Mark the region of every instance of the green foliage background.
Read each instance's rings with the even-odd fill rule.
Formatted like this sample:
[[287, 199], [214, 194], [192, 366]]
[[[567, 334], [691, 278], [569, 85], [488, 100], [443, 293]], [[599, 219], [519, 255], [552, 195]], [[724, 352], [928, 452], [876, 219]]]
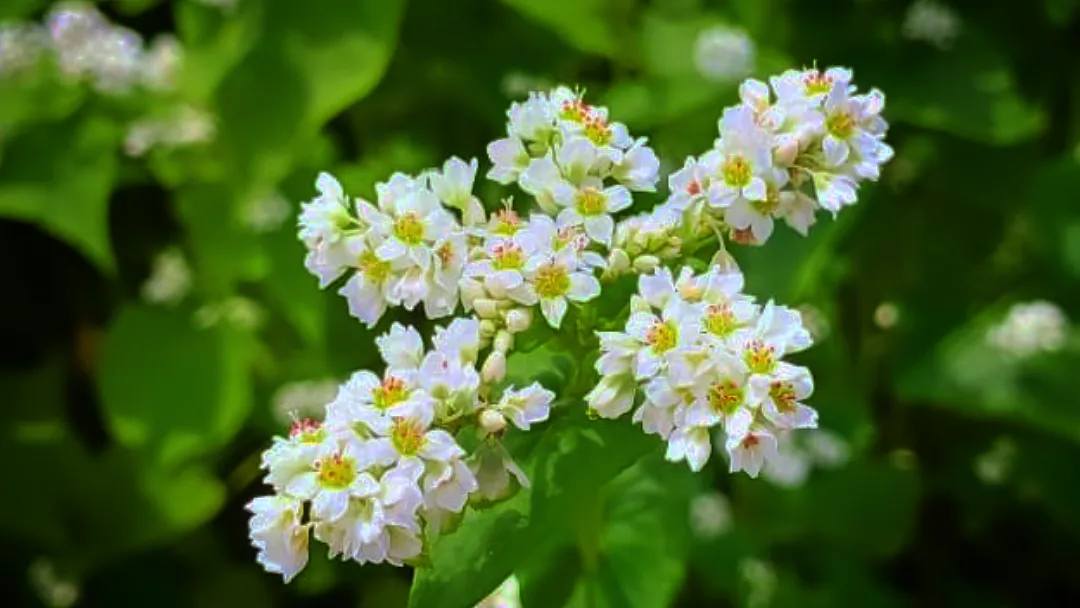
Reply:
[[[0, 394], [4, 500], [0, 502], [0, 565], [18, 603], [40, 603], [31, 565], [47, 560], [88, 605], [261, 605], [464, 606], [473, 604], [513, 571], [520, 578], [525, 606], [800, 605], [1010, 605], [1080, 601], [1080, 382], [1080, 336], [1072, 329], [1064, 350], [1018, 362], [986, 349], [984, 334], [1016, 300], [1049, 299], [1080, 321], [1080, 2], [949, 2], [962, 18], [959, 37], [944, 51], [900, 36], [907, 1], [661, 0], [243, 0], [225, 12], [192, 1], [118, 0], [100, 6], [111, 18], [145, 35], [175, 31], [187, 52], [176, 100], [207, 107], [217, 118], [217, 137], [210, 143], [130, 159], [120, 149], [124, 127], [135, 117], [160, 109], [161, 98], [109, 98], [58, 80], [48, 68], [18, 81], [0, 80]], [[744, 28], [759, 46], [755, 77], [802, 65], [851, 65], [860, 86], [885, 90], [896, 158], [837, 222], [823, 217], [807, 239], [781, 228], [765, 248], [735, 250], [753, 294], [818, 308], [829, 335], [801, 359], [815, 371], [822, 424], [851, 444], [851, 460], [790, 489], [725, 473], [720, 457], [698, 476], [661, 460], [662, 444], [623, 421], [586, 421], [580, 402], [562, 401], [555, 420], [513, 448], [534, 479], [533, 489], [491, 509], [470, 512], [459, 530], [438, 542], [421, 571], [330, 563], [316, 544], [307, 570], [289, 587], [259, 569], [247, 544], [244, 503], [260, 491], [257, 455], [282, 428], [268, 406], [275, 389], [290, 381], [334, 377], [374, 364], [372, 336], [306, 274], [291, 220], [274, 232], [254, 235], [239, 221], [243, 202], [279, 189], [294, 205], [312, 195], [315, 172], [326, 167], [340, 176], [348, 192], [366, 196], [394, 170], [417, 171], [453, 154], [484, 159], [484, 144], [502, 132], [505, 108], [529, 85], [580, 84], [635, 132], [648, 135], [669, 170], [712, 144], [720, 111], [737, 99], [733, 85], [709, 84], [692, 69], [692, 40], [701, 29], [721, 22]], [[566, 354], [565, 336], [540, 336], [511, 360], [511, 372], [586, 387], [592, 371]], [[193, 265], [193, 293], [175, 308], [146, 304], [138, 296], [155, 253], [179, 245]], [[730, 497], [732, 529], [708, 541], [690, 534], [689, 500], [713, 487]], [[201, 330], [192, 320], [199, 307], [239, 295], [258, 303], [265, 317], [254, 330], [223, 323]], [[975, 463], [996, 445], [1011, 446], [1000, 482], [981, 482]], [[39, 19], [48, 6], [35, 0], [0, 3], [0, 19]], [[883, 301], [896, 304], [899, 322], [886, 331], [872, 320]], [[483, 199], [494, 202], [504, 191], [484, 182]], [[755, 564], [768, 564], [767, 585], [751, 575]]]

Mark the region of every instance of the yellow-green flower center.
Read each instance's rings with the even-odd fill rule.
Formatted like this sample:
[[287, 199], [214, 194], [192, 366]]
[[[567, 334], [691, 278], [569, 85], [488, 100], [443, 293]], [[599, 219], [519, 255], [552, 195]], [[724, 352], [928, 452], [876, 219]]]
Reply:
[[794, 387], [790, 382], [775, 381], [770, 385], [769, 394], [779, 411], [787, 413], [793, 412], [796, 408], [796, 401], [797, 399]]
[[675, 347], [678, 341], [678, 330], [674, 323], [657, 321], [649, 329], [646, 334], [646, 341], [656, 353], [663, 353], [668, 351]]
[[594, 188], [587, 187], [580, 190], [576, 195], [576, 207], [578, 212], [584, 216], [593, 216], [603, 214], [606, 210], [606, 197], [602, 192]]
[[391, 440], [394, 447], [399, 454], [407, 456], [415, 455], [423, 446], [425, 440], [424, 431], [418, 422], [408, 419], [399, 419], [394, 422], [391, 432]]
[[290, 437], [298, 440], [303, 443], [312, 444], [320, 443], [325, 437], [325, 430], [320, 422], [309, 418], [295, 420], [290, 429]]
[[826, 119], [826, 128], [831, 134], [840, 139], [848, 139], [854, 133], [855, 127], [855, 122], [853, 117], [847, 112], [837, 112], [829, 115]]
[[349, 486], [355, 479], [357, 472], [356, 464], [353, 459], [338, 453], [316, 462], [318, 480], [321, 486], [333, 489], [341, 489]]
[[424, 235], [424, 224], [416, 213], [410, 212], [402, 215], [395, 221], [393, 228], [393, 233], [396, 238], [409, 245], [417, 245], [422, 243]]
[[730, 336], [739, 326], [737, 321], [729, 306], [713, 304], [706, 309], [706, 314], [703, 322], [706, 330], [713, 335], [722, 338]]
[[545, 264], [537, 270], [534, 280], [535, 288], [538, 295], [542, 298], [551, 298], [565, 295], [570, 287], [570, 277], [566, 270], [563, 266], [556, 264]]
[[518, 232], [521, 226], [521, 222], [519, 216], [511, 209], [504, 209], [496, 212], [494, 225], [491, 229], [492, 233], [503, 236], [511, 236]]
[[762, 374], [770, 373], [774, 369], [776, 361], [775, 352], [774, 348], [765, 344], [757, 339], [749, 343], [746, 348], [744, 354], [744, 361], [753, 373]]
[[816, 70], [804, 77], [804, 84], [806, 88], [806, 93], [808, 96], [827, 93], [832, 89], [832, 78]]
[[708, 395], [708, 401], [711, 407], [716, 411], [723, 414], [728, 415], [732, 414], [743, 402], [745, 397], [744, 390], [741, 386], [731, 379], [725, 379], [715, 383], [709, 388]]
[[523, 251], [520, 247], [512, 243], [496, 245], [493, 249], [493, 265], [496, 270], [519, 270], [524, 266], [525, 258]]
[[724, 181], [728, 186], [741, 188], [749, 184], [752, 177], [752, 171], [749, 162], [741, 156], [734, 155], [725, 160], [721, 168], [721, 173]]
[[357, 263], [358, 268], [365, 278], [374, 283], [382, 283], [388, 278], [391, 272], [391, 266], [389, 262], [379, 259], [374, 252], [369, 250], [362, 253]]
[[763, 215], [772, 215], [779, 207], [780, 202], [779, 197], [779, 191], [775, 187], [769, 186], [767, 190], [765, 199], [760, 201], [752, 201], [751, 204], [757, 212]]
[[402, 380], [393, 376], [387, 376], [383, 381], [381, 385], [374, 388], [372, 392], [373, 405], [380, 410], [384, 410], [405, 400], [408, 396], [408, 392]]
[[597, 146], [603, 146], [608, 144], [612, 138], [612, 131], [605, 121], [599, 119], [595, 117], [585, 120], [584, 126], [585, 136]]

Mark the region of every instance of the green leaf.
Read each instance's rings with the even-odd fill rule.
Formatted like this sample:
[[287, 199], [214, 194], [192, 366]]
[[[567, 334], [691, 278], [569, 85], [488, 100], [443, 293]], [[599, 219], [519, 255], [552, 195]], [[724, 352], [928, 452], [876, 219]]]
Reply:
[[510, 575], [516, 567], [543, 551], [569, 542], [582, 532], [581, 513], [599, 500], [609, 482], [651, 449], [661, 450], [661, 444], [625, 421], [585, 421], [582, 407], [563, 415], [546, 429], [542, 439], [528, 455], [514, 454], [530, 477], [532, 488], [519, 493], [508, 501], [483, 510], [469, 510], [459, 528], [435, 541], [430, 552], [430, 564], [416, 569], [409, 606], [470, 606], [479, 601]]
[[114, 261], [109, 239], [108, 218], [109, 195], [116, 175], [115, 152], [118, 134], [114, 125], [103, 119], [85, 115], [77, 115], [66, 121], [34, 128], [14, 137], [8, 146], [19, 153], [6, 156], [0, 164], [0, 216], [33, 222], [78, 250], [103, 270], [112, 272]]
[[613, 25], [616, 21], [617, 11], [610, 0], [551, 0], [543, 2], [537, 2], [529, 0], [503, 0], [504, 3], [512, 7], [525, 16], [551, 29], [567, 43], [587, 52], [614, 57], [619, 49], [619, 39]]
[[101, 393], [107, 424], [114, 437], [123, 445], [152, 451], [164, 462], [175, 462], [223, 444], [234, 435], [250, 410], [251, 402], [248, 368], [250, 346], [245, 337], [223, 328], [195, 328], [190, 315], [147, 307], [132, 306], [122, 310], [109, 329], [105, 343], [100, 382]]

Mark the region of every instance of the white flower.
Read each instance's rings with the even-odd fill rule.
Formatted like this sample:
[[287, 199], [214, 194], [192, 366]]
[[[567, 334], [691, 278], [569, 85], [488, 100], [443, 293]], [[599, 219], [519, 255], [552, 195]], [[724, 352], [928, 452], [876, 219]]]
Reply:
[[433, 339], [433, 343], [437, 351], [444, 353], [448, 356], [458, 359], [461, 363], [471, 365], [476, 363], [480, 346], [480, 331], [479, 322], [474, 318], [456, 318], [448, 325], [444, 327], [436, 327]]
[[513, 102], [507, 113], [509, 121], [507, 127], [508, 132], [511, 136], [530, 141], [544, 141], [553, 130], [555, 115], [555, 109], [544, 93], [531, 92], [526, 102]]
[[752, 201], [762, 201], [766, 199], [766, 181], [762, 178], [772, 171], [770, 140], [768, 133], [755, 122], [753, 111], [745, 106], [736, 106], [725, 110], [719, 123], [720, 137], [716, 143], [716, 148], [702, 157], [701, 161], [712, 176], [708, 196], [710, 204], [720, 208], [727, 207], [740, 198]]
[[419, 332], [413, 327], [394, 323], [388, 332], [376, 338], [375, 342], [383, 360], [390, 369], [414, 370], [420, 366], [424, 355], [424, 346]]
[[508, 184], [517, 180], [521, 174], [529, 165], [531, 159], [521, 140], [512, 136], [493, 141], [487, 147], [487, 153], [493, 165], [486, 175], [487, 178], [502, 184]]
[[535, 304], [537, 297], [532, 285], [526, 282], [524, 275], [527, 263], [535, 251], [530, 241], [519, 239], [497, 239], [490, 242], [484, 249], [485, 257], [467, 264], [464, 270], [465, 277], [478, 279], [491, 296], [499, 299], [508, 298], [527, 306]]
[[543, 316], [551, 327], [558, 328], [568, 307], [567, 299], [577, 302], [586, 302], [598, 296], [601, 290], [599, 282], [591, 273], [574, 270], [576, 259], [564, 253], [563, 255], [553, 255], [542, 258], [535, 258], [526, 265], [525, 275], [538, 299]]
[[432, 190], [439, 199], [448, 206], [461, 210], [466, 225], [472, 225], [482, 220], [484, 215], [483, 207], [479, 200], [472, 194], [473, 185], [478, 166], [477, 159], [472, 159], [467, 163], [458, 157], [452, 157], [444, 162], [441, 173], [437, 172], [432, 173], [429, 178]]
[[308, 419], [300, 419], [292, 425], [288, 438], [275, 437], [272, 446], [262, 454], [260, 467], [268, 472], [263, 480], [278, 492], [295, 496], [302, 496], [306, 493], [307, 479], [303, 477], [314, 470], [314, 464], [329, 437], [322, 423]]
[[954, 10], [933, 0], [917, 0], [907, 8], [901, 28], [902, 35], [911, 40], [923, 41], [943, 50], [948, 49], [952, 44], [959, 32], [960, 26], [960, 19]]
[[529, 430], [531, 425], [548, 419], [551, 404], [555, 396], [553, 392], [544, 388], [538, 383], [534, 383], [524, 388], [515, 390], [511, 387], [505, 390], [499, 401], [494, 407], [508, 417], [515, 426], [522, 430]]
[[699, 334], [701, 321], [695, 316], [695, 309], [679, 299], [672, 298], [666, 303], [659, 315], [649, 312], [641, 311], [632, 313], [626, 324], [626, 333], [643, 345], [637, 352], [634, 363], [634, 374], [637, 379], [642, 380], [652, 377], [668, 365], [672, 357], [678, 354], [680, 350], [692, 344]]
[[500, 441], [488, 439], [481, 444], [472, 456], [470, 463], [470, 468], [473, 472], [478, 485], [477, 492], [484, 498], [488, 500], [496, 500], [506, 497], [513, 490], [512, 479], [521, 487], [527, 488], [531, 485], [526, 475], [514, 461]]
[[685, 459], [692, 471], [696, 472], [701, 470], [707, 462], [712, 449], [709, 427], [704, 426], [684, 426], [675, 429], [668, 438], [668, 445], [665, 457], [668, 461], [677, 462]]
[[614, 228], [614, 222], [611, 215], [627, 208], [632, 205], [632, 196], [625, 186], [613, 186], [602, 189], [591, 184], [577, 190], [569, 200], [557, 201], [566, 206], [559, 214], [558, 221], [567, 225], [576, 225], [583, 224], [585, 232], [592, 241], [608, 246], [610, 243]]
[[711, 540], [730, 529], [732, 517], [730, 503], [724, 495], [718, 492], [707, 492], [695, 496], [690, 503], [690, 526], [695, 536], [703, 540]]
[[246, 507], [252, 514], [249, 524], [249, 533], [252, 544], [258, 551], [256, 561], [268, 572], [281, 575], [286, 584], [307, 565], [308, 555], [309, 524], [302, 524], [303, 503], [299, 500], [285, 496], [276, 495], [258, 497], [252, 500]]
[[729, 472], [744, 471], [752, 477], [756, 477], [766, 462], [777, 455], [777, 439], [773, 434], [762, 428], [754, 428], [742, 436], [728, 436], [725, 446], [730, 459]]
[[776, 372], [770, 376], [756, 375], [749, 380], [749, 397], [752, 402], [760, 405], [762, 412], [768, 420], [781, 429], [817, 428], [817, 412], [800, 402], [813, 393], [813, 380], [808, 369], [781, 362]]
[[722, 26], [714, 26], [699, 33], [694, 44], [694, 63], [699, 73], [707, 79], [721, 82], [734, 80], [748, 74], [753, 68], [755, 53], [754, 43], [743, 30]]
[[524, 171], [520, 174], [519, 185], [524, 191], [534, 196], [541, 209], [548, 213], [555, 213], [559, 205], [569, 204], [575, 198], [575, 188], [563, 176], [559, 168], [549, 154], [540, 158], [532, 159]]
[[850, 166], [855, 176], [862, 179], [876, 180], [880, 173], [880, 165], [892, 158], [894, 150], [882, 141], [887, 125], [880, 115], [885, 103], [884, 94], [875, 89], [864, 95], [851, 95], [846, 87], [834, 87], [825, 99], [823, 106], [826, 132], [822, 145], [826, 165], [830, 167]]
[[405, 467], [413, 466], [418, 462], [443, 462], [463, 456], [464, 452], [451, 435], [444, 430], [431, 428], [434, 417], [434, 408], [428, 403], [417, 403], [398, 407], [393, 414], [391, 425], [386, 430], [378, 429], [378, 436], [365, 444], [366, 456], [376, 466], [389, 466], [393, 465]]
[[438, 528], [449, 514], [461, 512], [467, 502], [470, 495], [478, 489], [478, 483], [473, 473], [459, 456], [445, 461], [430, 461], [422, 481], [425, 518]]
[[296, 496], [311, 501], [311, 511], [313, 519], [328, 521], [335, 521], [345, 514], [351, 497], [363, 498], [377, 491], [377, 481], [369, 474], [363, 471], [370, 464], [355, 443], [347, 443], [342, 447], [330, 442], [319, 446], [319, 452], [313, 464], [313, 470], [303, 473], [296, 478], [290, 486], [290, 492]]
[[668, 180], [670, 194], [666, 203], [681, 213], [696, 204], [707, 201], [707, 193], [710, 183], [708, 169], [692, 157], [688, 157], [681, 169], [670, 174]]
[[612, 167], [612, 177], [631, 190], [653, 192], [659, 179], [659, 171], [660, 165], [658, 157], [652, 149], [648, 147], [646, 138], [639, 138], [621, 155], [621, 159]]
[[619, 374], [615, 375], [604, 375], [593, 389], [586, 396], [586, 400], [590, 409], [598, 415], [605, 418], [616, 418], [624, 414], [632, 409], [636, 390], [636, 383], [632, 374]]

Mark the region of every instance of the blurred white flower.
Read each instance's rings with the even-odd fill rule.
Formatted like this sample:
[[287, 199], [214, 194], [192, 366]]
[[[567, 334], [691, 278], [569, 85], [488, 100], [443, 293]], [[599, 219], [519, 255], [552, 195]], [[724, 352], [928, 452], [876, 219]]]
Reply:
[[507, 579], [494, 591], [488, 596], [476, 605], [476, 608], [521, 608], [520, 591], [520, 585], [517, 578], [512, 575]]
[[49, 40], [46, 30], [37, 24], [11, 23], [0, 24], [0, 77], [21, 73], [35, 67], [48, 47]]
[[141, 287], [141, 295], [146, 301], [156, 304], [174, 305], [180, 301], [189, 293], [192, 284], [191, 271], [186, 259], [180, 249], [175, 247], [171, 247], [162, 251], [154, 258], [150, 275]]
[[265, 195], [252, 197], [242, 207], [240, 213], [242, 223], [254, 233], [265, 233], [272, 232], [280, 228], [293, 212], [292, 204], [279, 192], [275, 191]]
[[326, 378], [293, 382], [282, 385], [275, 392], [272, 398], [272, 410], [279, 423], [286, 424], [297, 419], [321, 417], [327, 404], [334, 400], [337, 394], [340, 383], [334, 379]]
[[981, 481], [989, 485], [998, 485], [1005, 481], [1011, 473], [1016, 456], [1017, 450], [1015, 442], [1010, 437], [1000, 437], [993, 442], [989, 449], [976, 457], [973, 467], [976, 475]]
[[765, 561], [753, 558], [745, 558], [739, 562], [739, 573], [746, 588], [745, 603], [746, 608], [764, 608], [772, 604], [778, 583], [776, 572], [772, 565]]
[[213, 303], [205, 304], [194, 312], [194, 320], [197, 327], [208, 328], [220, 325], [225, 325], [244, 330], [252, 330], [258, 328], [266, 317], [266, 311], [255, 301], [242, 296], [231, 296]]
[[1014, 304], [1002, 322], [990, 328], [986, 336], [988, 343], [1003, 353], [1019, 358], [1025, 358], [1040, 352], [1054, 352], [1061, 349], [1066, 341], [1069, 322], [1061, 309], [1056, 304], [1046, 301], [1041, 300]]
[[80, 589], [75, 581], [62, 577], [57, 571], [54, 562], [47, 558], [38, 558], [31, 563], [28, 572], [30, 585], [43, 605], [52, 608], [67, 608], [74, 605], [78, 601], [80, 594]]
[[216, 128], [213, 116], [205, 111], [189, 105], [180, 105], [164, 116], [143, 118], [130, 124], [125, 135], [124, 146], [125, 151], [129, 156], [138, 157], [143, 155], [153, 148], [172, 149], [207, 142], [215, 136]]
[[954, 10], [934, 0], [917, 0], [908, 7], [901, 28], [901, 32], [904, 37], [913, 40], [925, 42], [942, 50], [949, 48], [960, 31], [960, 19]]
[[744, 30], [725, 26], [714, 26], [699, 33], [694, 44], [694, 63], [699, 73], [708, 80], [724, 82], [731, 81], [744, 77], [752, 71], [756, 52], [754, 42]]
[[729, 530], [732, 523], [732, 517], [730, 504], [726, 496], [718, 492], [713, 491], [697, 495], [690, 501], [690, 528], [696, 538], [706, 541], [713, 539]]
[[875, 309], [873, 314], [873, 318], [875, 325], [884, 330], [889, 330], [896, 326], [900, 319], [900, 314], [899, 307], [893, 302], [887, 301], [879, 304]]

